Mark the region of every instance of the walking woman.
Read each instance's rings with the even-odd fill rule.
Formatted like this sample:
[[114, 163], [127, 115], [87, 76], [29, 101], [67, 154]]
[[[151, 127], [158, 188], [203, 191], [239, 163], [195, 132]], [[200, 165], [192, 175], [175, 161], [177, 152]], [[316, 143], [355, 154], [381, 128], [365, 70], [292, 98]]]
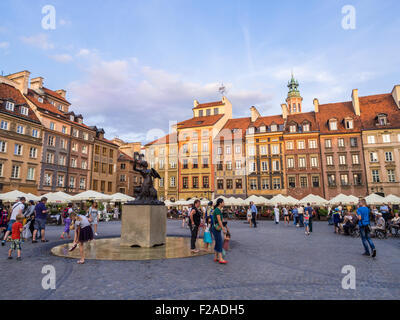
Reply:
[[98, 236], [97, 230], [98, 226], [98, 217], [99, 215], [98, 210], [98, 206], [96, 202], [93, 202], [91, 207], [89, 209], [87, 217], [90, 218], [91, 218], [91, 223], [94, 233], [95, 236]]
[[191, 249], [192, 253], [198, 253], [199, 251], [196, 247], [196, 242], [201, 222], [201, 219], [203, 215], [200, 209], [200, 200], [195, 200], [194, 204], [190, 212], [189, 219], [189, 225], [191, 232]]
[[214, 208], [213, 221], [212, 232], [214, 236], [215, 242], [215, 256], [214, 260], [215, 262], [219, 262], [221, 264], [226, 264], [229, 262], [225, 260], [224, 261], [222, 254], [223, 245], [223, 241], [221, 233], [221, 231], [224, 231], [225, 235], [227, 233], [227, 229], [223, 227], [223, 217], [222, 210], [224, 206], [224, 202], [223, 199], [219, 198], [216, 203], [215, 210]]

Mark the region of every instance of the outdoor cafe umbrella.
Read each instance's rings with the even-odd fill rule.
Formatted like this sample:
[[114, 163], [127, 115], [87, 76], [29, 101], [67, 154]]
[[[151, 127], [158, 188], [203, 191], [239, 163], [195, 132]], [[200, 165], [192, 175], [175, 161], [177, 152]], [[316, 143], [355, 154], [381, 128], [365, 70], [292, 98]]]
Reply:
[[28, 201], [31, 200], [36, 202], [41, 200], [41, 197], [35, 195], [31, 193], [27, 193], [29, 194], [26, 194], [26, 198]]
[[396, 196], [391, 194], [391, 195], [386, 196], [384, 199], [385, 199], [385, 203], [398, 204], [400, 204], [400, 197]]
[[135, 199], [136, 198], [120, 193], [116, 193], [112, 195], [111, 194], [112, 202], [118, 202], [125, 203], [130, 201], [134, 201]]
[[310, 194], [304, 198], [300, 200], [299, 199], [299, 203], [304, 204], [310, 203], [312, 205], [323, 205], [327, 203], [328, 201], [321, 197], [317, 195]]
[[328, 203], [331, 205], [333, 205], [341, 203], [345, 204], [349, 203], [350, 200], [349, 197], [343, 194], [340, 194], [330, 200]]
[[375, 194], [371, 194], [365, 198], [366, 201], [368, 205], [377, 205], [385, 203], [385, 198], [378, 195], [374, 193]]
[[298, 202], [300, 201], [295, 198], [291, 196], [287, 196], [286, 198], [288, 206], [289, 205], [294, 205], [298, 204]]
[[255, 195], [253, 195], [249, 197], [245, 200], [246, 205], [250, 205], [250, 202], [252, 202], [256, 205], [263, 205], [264, 203], [264, 201]]
[[72, 201], [83, 201], [87, 200], [104, 201], [111, 201], [112, 199], [112, 197], [98, 192], [92, 190], [88, 190], [78, 194], [72, 197]]
[[16, 202], [18, 198], [23, 197], [27, 198], [27, 194], [26, 194], [22, 192], [17, 190], [13, 190], [13, 191], [8, 192], [0, 195], [0, 199], [4, 202]]
[[42, 196], [47, 198], [48, 203], [66, 203], [72, 200], [72, 196], [69, 195], [63, 192], [59, 191], [59, 192], [52, 193], [48, 193]]
[[280, 204], [283, 205], [288, 204], [288, 199], [284, 196], [280, 194], [279, 194], [275, 196], [270, 200], [271, 205], [276, 205]]

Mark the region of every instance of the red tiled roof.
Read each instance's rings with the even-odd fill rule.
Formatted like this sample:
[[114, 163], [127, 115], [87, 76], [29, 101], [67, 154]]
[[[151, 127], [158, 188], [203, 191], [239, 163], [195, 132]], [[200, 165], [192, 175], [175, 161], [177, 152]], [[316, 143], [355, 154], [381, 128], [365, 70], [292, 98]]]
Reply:
[[65, 114], [59, 110], [53, 105], [47, 102], [48, 101], [44, 98], [42, 103], [38, 101], [38, 95], [33, 91], [34, 90], [28, 89], [28, 94], [26, 95], [29, 100], [33, 103], [39, 108], [50, 112], [54, 114], [59, 115], [65, 118]]
[[257, 128], [263, 125], [268, 126], [272, 125], [270, 124], [275, 124], [280, 125], [284, 124], [284, 120], [282, 116], [280, 115], [276, 115], [274, 116], [270, 116], [260, 117], [253, 123], [251, 123], [251, 125], [257, 127]]
[[218, 122], [224, 115], [225, 114], [220, 114], [218, 115], [214, 115], [201, 117], [197, 117], [178, 123], [178, 128], [181, 129], [196, 127], [200, 127], [211, 126]]
[[63, 97], [58, 93], [54, 91], [44, 87], [41, 89], [47, 94], [60, 100], [61, 100], [66, 103], [70, 105], [70, 103]]
[[[381, 94], [379, 95], [375, 95], [363, 97], [360, 97], [360, 103], [361, 117], [362, 125], [363, 129], [372, 129], [395, 128], [400, 128], [400, 110], [397, 106], [391, 94]], [[387, 116], [388, 125], [384, 126], [376, 126], [377, 121], [376, 117], [380, 114], [386, 114]]]
[[[319, 106], [319, 111], [316, 115], [317, 120], [319, 128], [321, 134], [353, 133], [361, 131], [361, 122], [360, 117], [355, 115], [352, 103], [351, 101], [347, 102], [341, 102], [337, 103], [323, 104]], [[337, 126], [337, 130], [333, 131], [329, 130], [328, 120], [336, 118], [338, 121]], [[343, 120], [346, 118], [353, 118], [353, 129], [346, 129]]]
[[218, 101], [216, 102], [212, 102], [208, 103], [200, 104], [196, 107], [192, 109], [206, 108], [209, 107], [213, 107], [220, 106], [224, 105], [224, 102], [222, 101]]
[[118, 151], [118, 161], [134, 161], [134, 159], [125, 153], [121, 151]]
[[[0, 110], [5, 113], [22, 118], [40, 123], [39, 119], [37, 117], [33, 111], [29, 106], [23, 96], [21, 92], [17, 89], [9, 85], [4, 83], [0, 83], [0, 100], [12, 99], [16, 105], [14, 112], [12, 111], [6, 110], [4, 105], [0, 103]], [[28, 116], [22, 114], [16, 109], [18, 105], [22, 105], [28, 108]]]
[[[225, 134], [227, 130], [231, 131], [235, 129], [241, 130], [241, 135], [242, 139], [245, 136], [247, 128], [248, 128], [251, 122], [251, 117], [246, 117], [248, 118], [240, 118], [232, 119], [228, 120], [224, 127], [222, 129], [217, 136], [216, 139], [220, 139], [224, 140], [224, 136], [226, 138]], [[238, 138], [233, 132], [232, 137], [233, 138], [235, 139]]]
[[285, 131], [289, 131], [289, 127], [291, 123], [297, 123], [295, 124], [300, 125], [302, 124], [306, 121], [310, 123], [310, 130], [313, 131], [317, 131], [319, 130], [316, 118], [315, 112], [305, 112], [307, 113], [290, 114], [287, 118]]
[[145, 147], [147, 147], [153, 145], [167, 144], [172, 143], [177, 143], [177, 134], [175, 133], [171, 133], [161, 138], [151, 142], [145, 145]]

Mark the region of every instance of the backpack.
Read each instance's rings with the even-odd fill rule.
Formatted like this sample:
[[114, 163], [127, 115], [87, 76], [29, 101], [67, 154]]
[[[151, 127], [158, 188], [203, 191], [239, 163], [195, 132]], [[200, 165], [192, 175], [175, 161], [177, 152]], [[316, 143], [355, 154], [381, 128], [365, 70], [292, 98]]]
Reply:
[[69, 211], [69, 207], [65, 207], [67, 208], [64, 208], [62, 215], [64, 219], [68, 217], [69, 216], [68, 211]]

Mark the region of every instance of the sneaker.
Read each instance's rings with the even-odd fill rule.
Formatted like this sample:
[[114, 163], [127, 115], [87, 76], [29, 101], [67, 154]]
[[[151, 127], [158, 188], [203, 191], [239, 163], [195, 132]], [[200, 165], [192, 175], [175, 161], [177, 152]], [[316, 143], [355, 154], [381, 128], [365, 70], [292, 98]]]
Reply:
[[21, 261], [23, 259], [21, 257], [17, 257], [16, 259], [17, 261]]
[[372, 257], [376, 257], [376, 253], [377, 253], [376, 249], [373, 249]]
[[366, 256], [370, 256], [370, 253], [369, 252], [365, 252], [361, 255]]

